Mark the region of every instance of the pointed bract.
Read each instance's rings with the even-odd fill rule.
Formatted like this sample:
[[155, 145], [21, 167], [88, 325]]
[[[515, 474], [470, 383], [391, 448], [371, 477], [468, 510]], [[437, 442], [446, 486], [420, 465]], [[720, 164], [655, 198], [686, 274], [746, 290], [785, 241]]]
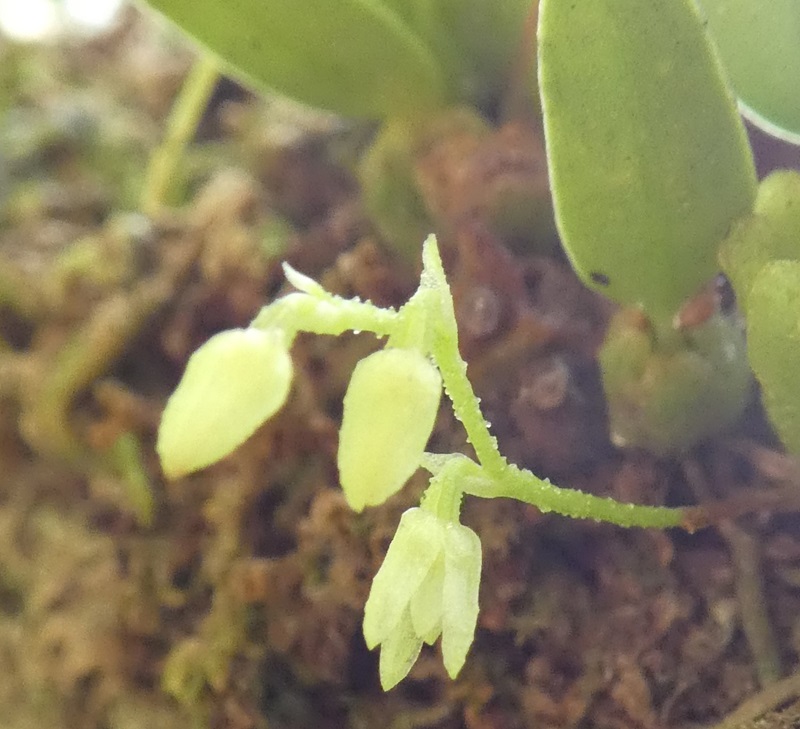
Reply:
[[387, 691], [399, 683], [408, 673], [419, 655], [423, 642], [414, 630], [407, 609], [403, 614], [400, 621], [396, 627], [383, 643], [379, 663], [379, 672], [382, 688]]

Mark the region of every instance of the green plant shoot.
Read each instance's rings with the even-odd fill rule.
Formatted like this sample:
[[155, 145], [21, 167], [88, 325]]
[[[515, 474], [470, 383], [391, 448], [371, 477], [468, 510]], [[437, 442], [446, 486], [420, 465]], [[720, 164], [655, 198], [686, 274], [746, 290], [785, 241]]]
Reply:
[[699, 293], [717, 271], [717, 248], [735, 221], [751, 211], [756, 189], [755, 171], [744, 128], [719, 62], [693, 0], [657, 3], [634, 0], [599, 0], [588, 5], [541, 0], [539, 22], [539, 72], [548, 160], [559, 232], [572, 263], [584, 282], [632, 311], [621, 311], [610, 327], [599, 358], [609, 407], [612, 437], [620, 445], [644, 447], [662, 455], [682, 451], [736, 423], [753, 391], [744, 353], [743, 333], [735, 318], [715, 310], [708, 321], [686, 327], [678, 312], [689, 298]]
[[[476, 536], [459, 524], [460, 503], [465, 494], [486, 498], [509, 497], [569, 516], [602, 520], [625, 526], [666, 527], [682, 525], [683, 510], [632, 505], [556, 486], [508, 463], [500, 453], [484, 419], [461, 358], [452, 299], [433, 236], [423, 246], [423, 271], [419, 288], [406, 305], [397, 311], [331, 295], [310, 279], [287, 267], [286, 276], [299, 291], [265, 306], [248, 329], [218, 334], [191, 357], [186, 374], [167, 406], [156, 446], [166, 471], [174, 475], [195, 471], [228, 454], [286, 401], [288, 394], [287, 360], [291, 343], [299, 330], [334, 336], [349, 330], [368, 331], [389, 340], [386, 348], [359, 363], [347, 391], [338, 459], [342, 485], [349, 502], [356, 508], [382, 503], [420, 466], [433, 474], [421, 508], [407, 513], [368, 602], [365, 634], [370, 645], [382, 644], [381, 678], [387, 690], [406, 675], [424, 642], [431, 643], [441, 635], [446, 669], [455, 677], [463, 663], [475, 629], [480, 552]], [[432, 429], [442, 385], [476, 455], [476, 460], [457, 454], [430, 454], [423, 451]], [[260, 394], [241, 381], [255, 376]], [[395, 579], [405, 573], [415, 575], [413, 584]], [[430, 557], [421, 566], [417, 558], [422, 553]]]
[[[751, 361], [764, 389], [767, 409], [790, 450], [800, 451], [800, 390], [788, 374], [800, 368], [800, 255], [800, 179], [790, 175], [765, 181], [757, 192], [753, 162], [734, 98], [694, 1], [599, 0], [583, 4], [540, 1], [539, 68], [548, 159], [559, 230], [572, 263], [584, 282], [626, 307], [614, 321], [600, 357], [616, 440], [664, 453], [685, 449], [735, 421], [748, 401], [751, 384], [739, 322], [717, 310], [689, 327], [676, 314], [715, 274], [720, 243], [722, 260], [746, 312]], [[445, 669], [455, 677], [465, 662], [477, 622], [481, 553], [479, 537], [459, 522], [463, 496], [511, 498], [571, 517], [598, 519], [624, 526], [669, 527], [683, 524], [685, 510], [630, 505], [559, 487], [509, 463], [499, 451], [472, 390], [460, 352], [453, 304], [434, 237], [423, 246], [423, 271], [418, 290], [399, 311], [332, 295], [312, 280], [286, 266], [286, 276], [297, 290], [263, 308], [248, 328], [217, 334], [195, 353], [163, 416], [157, 447], [167, 477], [185, 476], [228, 455], [283, 406], [291, 392], [291, 346], [299, 331], [335, 336], [347, 331], [365, 331], [387, 340], [386, 347], [357, 364], [346, 394], [337, 461], [344, 495], [355, 510], [385, 502], [420, 467], [432, 474], [420, 506], [406, 511], [365, 605], [364, 634], [369, 648], [381, 646], [380, 677], [388, 690], [409, 672], [423, 645], [441, 641]], [[528, 0], [489, 4], [476, 0], [328, 0], [225, 3], [154, 0], [150, 3], [247, 79], [318, 107], [384, 121], [383, 133], [366, 160], [364, 180], [374, 178], [373, 207], [402, 199], [398, 228], [429, 223], [411, 158], [436, 118], [463, 119], [480, 134], [484, 122], [473, 108], [466, 117], [450, 114], [457, 102], [480, 103], [493, 82], [508, 70], [512, 41], [518, 39]], [[741, 98], [789, 131], [796, 111], [777, 86], [767, 95], [750, 96], [751, 78], [736, 64], [761, 58], [752, 48], [728, 44], [728, 34], [743, 35], [741, 22], [753, 5], [739, 0], [726, 6], [709, 0], [705, 3]], [[425, 452], [444, 390], [475, 457]], [[791, 27], [780, 38], [780, 60], [792, 59]], [[755, 34], [772, 32], [767, 22], [749, 26]]]

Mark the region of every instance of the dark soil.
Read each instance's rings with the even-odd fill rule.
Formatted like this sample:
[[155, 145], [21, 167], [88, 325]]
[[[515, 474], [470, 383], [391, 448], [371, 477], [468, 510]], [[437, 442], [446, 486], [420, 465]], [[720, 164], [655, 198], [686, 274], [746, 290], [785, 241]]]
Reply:
[[[415, 288], [418, 263], [389, 252], [363, 211], [352, 162], [370, 132], [278, 101], [260, 102], [228, 81], [221, 84], [183, 167], [175, 210], [151, 219], [134, 212], [144, 170], [189, 60], [133, 15], [101, 39], [24, 50], [0, 41], [0, 63], [8, 79], [0, 98], [0, 578], [0, 725], [13, 729], [132, 729], [206, 726], [236, 729], [434, 728], [439, 729], [659, 729], [713, 725], [777, 674], [791, 676], [800, 663], [800, 524], [795, 514], [766, 512], [695, 533], [630, 530], [554, 517], [512, 502], [467, 500], [463, 518], [482, 538], [484, 563], [479, 626], [474, 647], [457, 682], [447, 678], [436, 650], [427, 648], [407, 680], [387, 694], [378, 686], [377, 655], [367, 651], [360, 629], [364, 600], [402, 511], [416, 502], [425, 483], [418, 477], [384, 506], [357, 516], [348, 509], [338, 488], [335, 456], [342, 397], [354, 363], [377, 345], [367, 337], [302, 338], [294, 350], [296, 377], [290, 403], [231, 457], [193, 477], [164, 482], [152, 447], [161, 411], [192, 351], [216, 331], [247, 324], [263, 305], [287, 289], [279, 263], [286, 260], [336, 293], [399, 306]], [[511, 123], [461, 157], [450, 149], [426, 159], [425, 180], [437, 182], [440, 232], [471, 378], [505, 456], [558, 483], [636, 503], [677, 505], [766, 489], [795, 477], [794, 465], [779, 454], [755, 402], [741, 429], [681, 459], [665, 460], [611, 446], [595, 357], [612, 307], [582, 287], [559, 252], [527, 255], [495, 229], [494, 192], [542, 178], [540, 144]], [[438, 452], [465, 450], [464, 433], [444, 406], [429, 448]], [[788, 160], [772, 148], [761, 158]]]

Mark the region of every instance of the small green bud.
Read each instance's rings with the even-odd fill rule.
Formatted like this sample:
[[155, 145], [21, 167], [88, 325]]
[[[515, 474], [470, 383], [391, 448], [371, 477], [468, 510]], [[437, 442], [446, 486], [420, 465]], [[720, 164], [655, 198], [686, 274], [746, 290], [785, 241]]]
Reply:
[[366, 506], [380, 504], [399, 490], [418, 467], [433, 427], [441, 395], [442, 383], [438, 370], [425, 355], [415, 350], [388, 348], [372, 354], [359, 362], [354, 371], [344, 399], [344, 408], [338, 454], [340, 479], [347, 501], [354, 510], [360, 511]]
[[192, 355], [182, 379], [166, 406], [158, 433], [157, 449], [165, 475], [169, 478], [176, 478], [208, 466], [229, 454], [254, 433], [257, 428], [280, 409], [288, 396], [292, 375], [292, 364], [285, 335], [278, 328], [265, 331], [253, 328], [224, 331], [212, 337]]

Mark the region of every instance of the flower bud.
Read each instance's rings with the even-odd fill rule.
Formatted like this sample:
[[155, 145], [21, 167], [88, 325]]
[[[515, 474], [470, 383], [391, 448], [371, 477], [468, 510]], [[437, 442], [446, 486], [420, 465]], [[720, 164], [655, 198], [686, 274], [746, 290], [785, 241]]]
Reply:
[[435, 420], [441, 394], [441, 378], [435, 366], [420, 351], [390, 348], [376, 352], [359, 362], [354, 371], [344, 401], [344, 408], [338, 454], [340, 480], [349, 504], [357, 512], [366, 506], [380, 504], [399, 490], [418, 467]]
[[457, 522], [448, 522], [421, 508], [411, 508], [404, 513], [383, 564], [376, 575], [365, 607], [363, 628], [366, 644], [371, 649], [381, 644], [380, 675], [383, 690], [389, 690], [407, 675], [418, 655], [423, 643], [433, 644], [441, 634], [444, 665], [451, 678], [455, 678], [461, 669], [473, 640], [478, 614], [478, 600], [482, 558], [480, 540], [473, 531]]
[[265, 331], [249, 328], [224, 331], [212, 337], [191, 356], [182, 380], [166, 405], [158, 434], [157, 449], [165, 476], [175, 478], [206, 467], [229, 454], [246, 440], [263, 423], [281, 408], [289, 393], [292, 374], [292, 363], [283, 331], [275, 329]]

